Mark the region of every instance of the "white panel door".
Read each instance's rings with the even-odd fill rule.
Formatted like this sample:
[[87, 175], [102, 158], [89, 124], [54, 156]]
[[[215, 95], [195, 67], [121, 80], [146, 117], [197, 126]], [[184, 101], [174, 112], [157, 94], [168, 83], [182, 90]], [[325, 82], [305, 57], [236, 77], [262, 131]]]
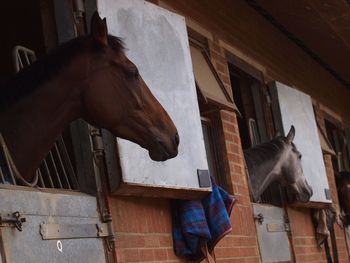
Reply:
[[22, 217], [26, 219], [22, 226], [22, 232], [13, 227], [0, 227], [0, 257], [5, 258], [4, 262], [23, 263], [106, 263], [104, 244], [102, 238], [93, 237], [87, 238], [81, 235], [85, 235], [86, 231], [75, 232], [75, 238], [43, 240], [42, 235], [43, 228], [40, 227], [44, 224], [59, 224], [62, 230], [65, 225], [71, 225], [70, 231], [76, 231], [80, 225], [90, 226], [90, 229], [97, 229], [95, 225], [100, 223], [97, 205], [96, 198], [88, 195], [77, 193], [69, 194], [65, 193], [46, 193], [39, 190], [21, 190], [16, 189], [0, 189], [0, 213], [2, 217], [6, 216], [18, 211]]
[[98, 10], [102, 18], [106, 16], [109, 33], [122, 38], [125, 42], [128, 56], [138, 67], [141, 75], [152, 92], [169, 114], [177, 127], [180, 138], [179, 153], [176, 158], [163, 162], [156, 162], [151, 160], [146, 150], [135, 144], [118, 138], [118, 147], [123, 184], [135, 185], [189, 189], [200, 189], [197, 174], [197, 169], [208, 170], [206, 156], [198, 106], [187, 33], [184, 17], [180, 16], [150, 3], [138, 0], [98, 0]]
[[285, 221], [284, 211], [283, 208], [273, 206], [269, 205], [259, 204], [253, 203], [253, 209], [254, 213], [258, 239], [259, 248], [261, 257], [262, 263], [283, 262], [290, 262], [291, 258], [290, 245], [288, 236], [289, 226]]
[[304, 173], [313, 190], [313, 195], [310, 201], [313, 202], [317, 202], [330, 203], [329, 187], [320, 141], [311, 99], [309, 95], [278, 82], [275, 82], [270, 84], [270, 90], [272, 98], [273, 113], [276, 125], [281, 132], [287, 133], [292, 125], [294, 125], [296, 132], [294, 142], [298, 149], [302, 155], [302, 165]]

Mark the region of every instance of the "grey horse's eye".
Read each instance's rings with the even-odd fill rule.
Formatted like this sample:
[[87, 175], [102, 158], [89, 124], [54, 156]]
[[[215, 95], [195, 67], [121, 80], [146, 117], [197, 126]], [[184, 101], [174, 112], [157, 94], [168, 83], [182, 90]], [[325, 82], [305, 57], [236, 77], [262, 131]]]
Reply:
[[298, 158], [301, 159], [302, 158], [302, 154], [299, 154]]

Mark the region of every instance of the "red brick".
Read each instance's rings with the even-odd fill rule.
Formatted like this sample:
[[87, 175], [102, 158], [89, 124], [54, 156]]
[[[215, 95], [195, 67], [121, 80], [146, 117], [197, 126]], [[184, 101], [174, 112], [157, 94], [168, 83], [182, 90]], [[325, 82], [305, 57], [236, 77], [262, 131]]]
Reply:
[[137, 235], [122, 235], [118, 234], [116, 238], [116, 246], [120, 248], [138, 248], [145, 247], [145, 241], [143, 236]]
[[156, 249], [152, 250], [154, 251], [154, 257], [156, 261], [162, 261], [167, 260], [167, 249], [159, 248], [161, 249]]
[[141, 260], [139, 253], [139, 250], [137, 249], [125, 249], [124, 252], [124, 256], [125, 262], [136, 262], [140, 260]]
[[153, 249], [140, 249], [139, 252], [140, 259], [144, 262], [149, 261], [154, 261], [155, 259], [154, 253]]
[[153, 235], [149, 235], [144, 237], [145, 241], [145, 247], [153, 248], [161, 246], [160, 245], [159, 240], [157, 236]]

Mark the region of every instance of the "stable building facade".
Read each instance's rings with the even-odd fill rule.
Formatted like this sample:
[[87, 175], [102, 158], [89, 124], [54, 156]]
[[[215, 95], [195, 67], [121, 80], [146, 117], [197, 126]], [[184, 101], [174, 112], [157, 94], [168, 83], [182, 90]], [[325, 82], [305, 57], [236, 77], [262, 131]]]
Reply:
[[[317, 245], [315, 225], [312, 218], [315, 209], [327, 209], [333, 204], [339, 206], [336, 181], [339, 171], [350, 171], [350, 77], [348, 63], [350, 39], [349, 34], [350, 7], [345, 1], [336, 3], [307, 1], [300, 4], [290, 1], [283, 3], [260, 0], [254, 1], [222, 1], [142, 0], [37, 1], [28, 6], [17, 7], [15, 3], [7, 3], [8, 10], [17, 10], [18, 22], [5, 26], [9, 36], [2, 49], [5, 59], [0, 63], [4, 76], [11, 75], [13, 61], [9, 51], [18, 44], [34, 51], [39, 58], [59, 44], [89, 31], [89, 21], [95, 9], [106, 19], [109, 32], [123, 38], [128, 49], [127, 54], [135, 63], [152, 91], [184, 133], [180, 135], [180, 161], [170, 160], [158, 166], [147, 159], [147, 154], [128, 142], [117, 140], [106, 131], [95, 128], [80, 120], [74, 123], [62, 136], [70, 164], [66, 164], [68, 177], [67, 182], [78, 182], [65, 184], [55, 179], [55, 172], [50, 172], [56, 160], [49, 160], [40, 168], [42, 179], [37, 186], [46, 189], [44, 195], [20, 186], [1, 185], [3, 195], [15, 191], [27, 199], [26, 191], [35, 198], [64, 204], [70, 200], [76, 209], [63, 212], [73, 218], [85, 218], [84, 224], [104, 224], [108, 231], [102, 241], [82, 241], [99, 251], [102, 262], [186, 262], [175, 255], [173, 247], [171, 199], [201, 198], [211, 191], [198, 180], [197, 169], [208, 170], [220, 186], [237, 199], [230, 219], [233, 230], [218, 243], [213, 253], [217, 262], [332, 262], [349, 262], [350, 254], [347, 237], [348, 229], [335, 224], [330, 231], [327, 248]], [[287, 134], [289, 125], [288, 117], [296, 127], [296, 135], [306, 149], [311, 145], [308, 135], [317, 137], [318, 145], [312, 144], [312, 152], [319, 151], [319, 160], [308, 159], [311, 173], [304, 167], [304, 173], [310, 174], [317, 168], [317, 175], [305, 175], [315, 192], [312, 200], [306, 204], [289, 202], [286, 189], [274, 182], [255, 203], [252, 198], [249, 177], [244, 158], [244, 150], [274, 138], [278, 132]], [[16, 240], [3, 228], [0, 250], [3, 262], [11, 261], [17, 256], [9, 252], [11, 246], [15, 248]], [[37, 209], [42, 217], [32, 227], [39, 227], [40, 222], [61, 224], [78, 222], [61, 220], [62, 212], [49, 212], [44, 206]], [[39, 250], [45, 244], [60, 245], [63, 252], [68, 244], [77, 250], [68, 252], [77, 257], [84, 252], [78, 244], [58, 237], [40, 241]], [[79, 204], [86, 208], [86, 213], [79, 210]], [[59, 156], [53, 153], [51, 158], [59, 161]], [[281, 94], [281, 90], [287, 91], [284, 98]], [[87, 261], [91, 252], [86, 252]], [[80, 192], [90, 193], [88, 197]]]

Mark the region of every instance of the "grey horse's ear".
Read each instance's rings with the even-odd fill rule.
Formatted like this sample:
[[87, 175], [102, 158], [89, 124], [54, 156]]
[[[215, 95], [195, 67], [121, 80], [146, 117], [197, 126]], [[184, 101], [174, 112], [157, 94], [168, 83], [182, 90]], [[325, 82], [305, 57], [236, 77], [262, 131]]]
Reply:
[[276, 138], [282, 136], [281, 130], [280, 132], [279, 130], [274, 134], [274, 138]]
[[293, 140], [295, 136], [295, 129], [293, 125], [292, 125], [289, 132], [288, 131], [288, 135], [286, 137], [287, 141], [289, 144], [292, 143]]

